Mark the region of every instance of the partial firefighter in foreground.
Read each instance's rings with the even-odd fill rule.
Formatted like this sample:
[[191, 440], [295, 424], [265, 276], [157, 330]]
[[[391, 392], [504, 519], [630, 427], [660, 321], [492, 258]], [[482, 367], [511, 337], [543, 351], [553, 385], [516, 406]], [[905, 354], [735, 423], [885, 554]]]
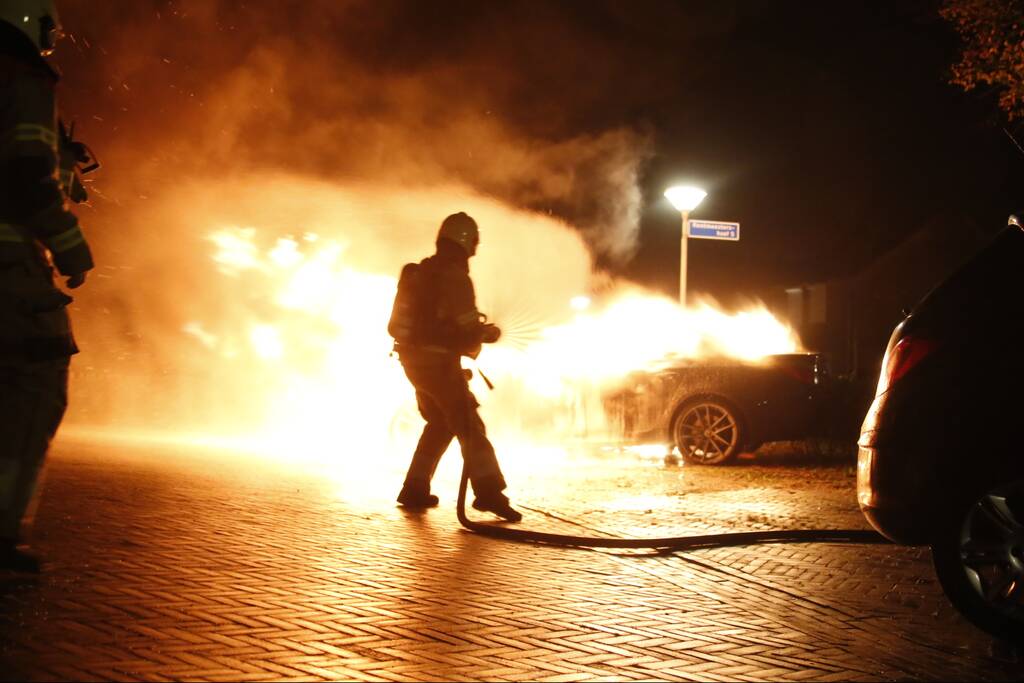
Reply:
[[77, 352], [66, 308], [73, 299], [55, 286], [53, 268], [66, 277], [69, 289], [82, 285], [94, 262], [75, 215], [66, 208], [66, 197], [78, 202], [87, 198], [78, 177], [79, 164], [91, 161], [86, 146], [74, 142], [57, 118], [55, 96], [58, 74], [46, 60], [60, 34], [60, 23], [53, 3], [41, 0], [6, 0], [0, 6], [0, 567], [27, 572], [38, 572], [40, 563], [23, 545], [22, 527], [28, 527], [36, 483], [51, 441], [66, 410], [69, 358]]

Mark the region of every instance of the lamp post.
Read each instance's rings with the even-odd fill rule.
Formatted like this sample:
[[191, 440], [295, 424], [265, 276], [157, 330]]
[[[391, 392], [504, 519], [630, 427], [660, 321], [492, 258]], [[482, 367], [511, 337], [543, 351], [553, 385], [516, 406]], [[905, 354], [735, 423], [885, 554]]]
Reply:
[[688, 230], [688, 213], [697, 207], [707, 194], [704, 190], [691, 186], [672, 186], [665, 191], [664, 195], [681, 214], [682, 221], [681, 226], [680, 255], [680, 291], [679, 298], [681, 306], [685, 307], [687, 299], [687, 252]]

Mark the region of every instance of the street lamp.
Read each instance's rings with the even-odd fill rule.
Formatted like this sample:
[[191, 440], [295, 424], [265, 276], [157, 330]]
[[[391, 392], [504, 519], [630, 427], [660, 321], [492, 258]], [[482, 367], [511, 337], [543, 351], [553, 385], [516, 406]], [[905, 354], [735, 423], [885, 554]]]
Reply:
[[697, 207], [707, 194], [704, 190], [691, 186], [672, 186], [665, 191], [664, 195], [681, 214], [682, 220], [682, 226], [680, 250], [680, 292], [679, 296], [680, 304], [685, 308], [687, 297], [687, 251], [688, 229], [688, 215], [690, 211]]

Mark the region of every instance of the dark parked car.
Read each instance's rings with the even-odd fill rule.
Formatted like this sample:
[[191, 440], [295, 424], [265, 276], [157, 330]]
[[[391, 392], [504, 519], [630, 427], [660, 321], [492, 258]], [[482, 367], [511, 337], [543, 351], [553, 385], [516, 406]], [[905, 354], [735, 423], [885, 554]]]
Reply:
[[1024, 232], [1015, 216], [995, 239], [921, 300], [893, 332], [886, 350], [875, 398], [863, 422], [858, 455], [858, 500], [864, 515], [877, 530], [899, 544], [930, 544], [938, 578], [953, 605], [976, 625], [996, 635], [1024, 641], [1024, 451], [1021, 438], [1024, 401]]
[[732, 359], [676, 360], [655, 371], [632, 373], [623, 387], [605, 397], [605, 407], [615, 427], [627, 441], [664, 442], [669, 449], [674, 445], [686, 462], [698, 464], [724, 464], [741, 452], [755, 450], [762, 442], [797, 439], [815, 435], [822, 422], [825, 395], [828, 391], [827, 363], [821, 354], [806, 353], [769, 356], [758, 362], [748, 362]]

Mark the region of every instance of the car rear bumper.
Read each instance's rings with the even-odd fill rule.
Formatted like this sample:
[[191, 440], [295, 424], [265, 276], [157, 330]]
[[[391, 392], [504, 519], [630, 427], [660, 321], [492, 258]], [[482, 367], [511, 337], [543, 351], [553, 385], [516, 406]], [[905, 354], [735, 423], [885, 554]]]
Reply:
[[872, 445], [863, 445], [863, 439], [858, 451], [857, 488], [858, 505], [869, 523], [884, 536], [897, 543], [908, 545], [928, 544], [933, 534], [934, 513], [926, 504], [926, 494], [930, 487], [918, 468], [912, 466], [921, 461], [902, 449]]

